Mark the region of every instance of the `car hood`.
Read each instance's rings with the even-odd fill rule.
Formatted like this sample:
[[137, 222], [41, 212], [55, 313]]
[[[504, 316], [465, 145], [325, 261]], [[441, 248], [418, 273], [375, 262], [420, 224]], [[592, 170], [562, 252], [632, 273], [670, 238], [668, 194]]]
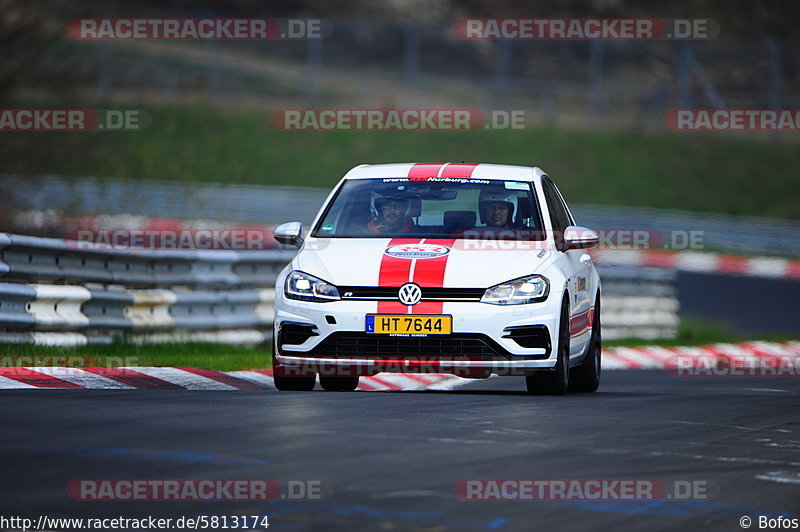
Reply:
[[553, 252], [545, 247], [543, 242], [525, 242], [480, 240], [398, 239], [314, 238], [307, 241], [294, 260], [293, 267], [339, 286], [398, 286], [410, 280], [422, 286], [464, 287], [486, 288], [513, 279], [539, 272], [553, 259]]

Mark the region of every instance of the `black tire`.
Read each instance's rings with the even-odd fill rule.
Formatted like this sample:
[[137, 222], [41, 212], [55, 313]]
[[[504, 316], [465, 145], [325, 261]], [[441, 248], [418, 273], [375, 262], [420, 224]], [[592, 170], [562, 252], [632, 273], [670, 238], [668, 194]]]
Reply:
[[346, 391], [351, 392], [355, 390], [359, 383], [359, 376], [348, 376], [342, 377], [326, 376], [320, 375], [320, 383], [323, 389], [327, 391]]
[[534, 373], [526, 377], [526, 385], [528, 393], [540, 395], [564, 395], [567, 391], [570, 378], [569, 363], [570, 334], [569, 329], [569, 311], [568, 302], [565, 298], [562, 304], [562, 308], [559, 323], [559, 337], [557, 362], [553, 371], [543, 371]]
[[598, 293], [595, 305], [591, 337], [588, 351], [584, 362], [579, 366], [574, 368], [570, 376], [569, 389], [571, 391], [588, 393], [595, 392], [599, 387], [601, 371], [602, 347], [600, 316], [600, 296]]
[[273, 328], [273, 346], [272, 363], [274, 384], [277, 390], [282, 391], [312, 391], [316, 382], [316, 373], [309, 376], [287, 376], [280, 374], [276, 367], [276, 362], [275, 355], [277, 352], [277, 339]]

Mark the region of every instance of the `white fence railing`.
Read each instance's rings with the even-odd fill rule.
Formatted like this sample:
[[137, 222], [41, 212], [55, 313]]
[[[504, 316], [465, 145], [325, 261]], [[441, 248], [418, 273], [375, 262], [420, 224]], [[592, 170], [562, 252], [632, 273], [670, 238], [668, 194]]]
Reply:
[[602, 303], [602, 315], [603, 337], [608, 340], [627, 338], [655, 339], [676, 337], [679, 320], [679, 307], [675, 285], [677, 273], [673, 270], [650, 268], [610, 266], [601, 265], [597, 267], [601, 278], [603, 294]]
[[271, 338], [273, 287], [277, 274], [295, 255], [291, 250], [247, 251], [166, 251], [135, 249], [110, 249], [61, 240], [0, 233], [0, 280], [0, 334], [0, 341], [63, 345], [110, 342], [119, 335], [143, 341], [159, 341], [172, 339], [242, 343], [259, 343]]

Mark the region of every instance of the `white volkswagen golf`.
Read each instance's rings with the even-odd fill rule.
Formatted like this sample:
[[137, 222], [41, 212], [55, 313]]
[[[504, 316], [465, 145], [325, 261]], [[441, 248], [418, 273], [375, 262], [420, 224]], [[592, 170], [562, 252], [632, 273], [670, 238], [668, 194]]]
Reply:
[[383, 371], [447, 373], [476, 379], [496, 375], [524, 376], [529, 393], [562, 394], [568, 390], [590, 392], [598, 388], [601, 368], [600, 281], [587, 249], [598, 244], [598, 233], [577, 225], [553, 181], [540, 168], [489, 164], [446, 163], [361, 165], [349, 171], [330, 194], [305, 237], [300, 222], [289, 222], [274, 229], [276, 241], [299, 247], [299, 252], [276, 280], [273, 369], [278, 390], [312, 390], [317, 374], [324, 390], [355, 390], [360, 375], [373, 375]]

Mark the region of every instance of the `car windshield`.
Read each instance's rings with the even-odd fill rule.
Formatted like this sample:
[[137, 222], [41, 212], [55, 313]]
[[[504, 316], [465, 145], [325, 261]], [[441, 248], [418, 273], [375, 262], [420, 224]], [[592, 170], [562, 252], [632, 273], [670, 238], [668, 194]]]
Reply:
[[357, 179], [345, 181], [312, 233], [315, 238], [441, 238], [507, 240], [544, 240], [544, 233], [540, 213], [532, 191], [531, 183], [516, 181], [442, 178], [397, 178]]

